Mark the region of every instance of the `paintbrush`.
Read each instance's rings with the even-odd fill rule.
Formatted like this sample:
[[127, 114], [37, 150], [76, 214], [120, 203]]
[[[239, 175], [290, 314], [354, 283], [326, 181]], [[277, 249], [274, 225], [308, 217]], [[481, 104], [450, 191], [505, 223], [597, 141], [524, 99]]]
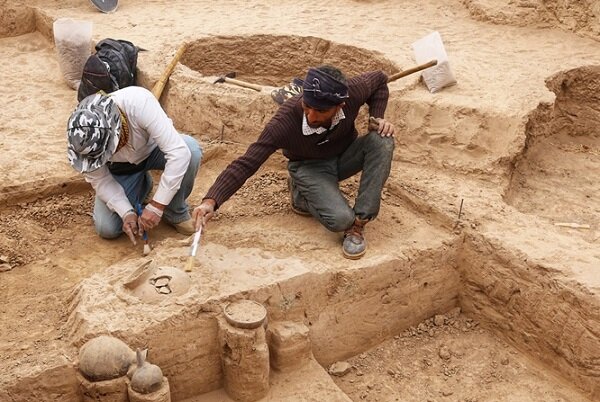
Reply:
[[190, 250], [190, 255], [189, 255], [185, 270], [187, 272], [191, 272], [193, 267], [194, 261], [198, 247], [202, 231], [202, 225], [199, 230], [196, 231], [194, 237]]
[[[149, 254], [151, 250], [148, 239], [148, 235], [146, 231], [144, 231], [142, 235], [142, 238], [144, 241], [143, 255], [145, 256]], [[140, 203], [137, 203], [136, 207], [137, 209], [138, 216], [142, 216], [142, 208]]]

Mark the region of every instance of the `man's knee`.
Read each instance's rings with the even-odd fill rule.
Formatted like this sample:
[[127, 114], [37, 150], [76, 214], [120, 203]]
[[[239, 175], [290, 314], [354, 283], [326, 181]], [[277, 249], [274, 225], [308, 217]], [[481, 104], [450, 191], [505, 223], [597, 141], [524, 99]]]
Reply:
[[191, 153], [190, 166], [195, 171], [197, 170], [200, 164], [202, 157], [202, 150], [200, 145], [198, 141], [197, 141], [192, 137], [187, 135], [183, 135], [185, 141]]
[[349, 228], [353, 224], [355, 219], [355, 215], [354, 210], [349, 208], [343, 211], [337, 211], [335, 215], [325, 218], [325, 217], [321, 220], [325, 227], [329, 230], [333, 232], [341, 232]]
[[97, 234], [102, 238], [107, 239], [113, 239], [119, 237], [122, 233], [122, 228], [118, 228], [118, 229], [112, 226], [108, 225], [103, 225], [101, 226], [97, 224], [95, 226]]
[[369, 143], [369, 147], [374, 150], [376, 150], [380, 152], [384, 155], [388, 154], [392, 156], [395, 145], [394, 137], [382, 136], [376, 131], [370, 131], [367, 135], [367, 139]]
[[99, 236], [105, 239], [113, 239], [119, 237], [122, 233], [122, 224], [116, 219], [108, 218], [110, 219], [102, 219], [95, 216], [94, 221], [96, 231]]

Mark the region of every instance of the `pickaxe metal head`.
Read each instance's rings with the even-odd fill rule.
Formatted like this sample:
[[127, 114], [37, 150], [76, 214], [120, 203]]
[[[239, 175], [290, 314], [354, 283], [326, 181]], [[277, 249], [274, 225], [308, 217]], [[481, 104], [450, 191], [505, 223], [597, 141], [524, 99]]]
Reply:
[[229, 72], [224, 75], [220, 76], [213, 84], [220, 83], [222, 83], [226, 81], [225, 78], [235, 78], [236, 76], [236, 72]]

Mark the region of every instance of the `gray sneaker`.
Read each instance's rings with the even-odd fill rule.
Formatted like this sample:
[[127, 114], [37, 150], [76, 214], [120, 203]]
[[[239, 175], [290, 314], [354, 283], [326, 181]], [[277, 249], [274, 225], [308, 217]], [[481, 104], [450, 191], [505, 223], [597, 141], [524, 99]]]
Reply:
[[290, 206], [293, 212], [299, 215], [305, 216], [309, 216], [312, 214], [308, 211], [308, 207], [306, 201], [300, 194], [298, 190], [296, 189], [292, 178], [288, 176], [288, 188], [290, 196]]
[[345, 257], [349, 259], [359, 259], [365, 254], [367, 245], [364, 235], [364, 227], [368, 221], [356, 218], [354, 224], [350, 228], [345, 231], [342, 250]]

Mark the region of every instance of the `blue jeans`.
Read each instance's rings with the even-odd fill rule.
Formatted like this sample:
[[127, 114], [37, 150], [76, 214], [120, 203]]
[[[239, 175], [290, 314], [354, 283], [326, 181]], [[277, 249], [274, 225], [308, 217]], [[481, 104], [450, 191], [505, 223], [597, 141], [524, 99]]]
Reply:
[[[191, 159], [179, 189], [164, 211], [163, 218], [172, 223], [180, 223], [191, 218], [189, 207], [186, 200], [191, 193], [200, 164], [202, 156], [202, 151], [198, 142], [193, 138], [187, 135], [181, 135], [191, 152]], [[164, 170], [166, 161], [163, 153], [157, 146], [146, 160], [145, 169], [137, 173], [118, 175], [112, 175], [123, 188], [133, 208], [138, 203], [142, 203], [152, 189], [153, 182], [149, 170]], [[118, 214], [108, 209], [107, 205], [96, 196], [93, 215], [96, 231], [103, 238], [109, 239], [118, 237], [122, 232], [122, 220]]]
[[[358, 138], [338, 157], [325, 160], [312, 160], [292, 161], [288, 162], [288, 170], [294, 183], [294, 189], [292, 195], [295, 205], [302, 205], [329, 230], [335, 232], [341, 232], [351, 227], [357, 217], [362, 220], [372, 220], [378, 215], [383, 187], [390, 173], [394, 147], [394, 137], [383, 137], [374, 130]], [[339, 189], [338, 182], [346, 179], [362, 171], [357, 197], [352, 208]]]

